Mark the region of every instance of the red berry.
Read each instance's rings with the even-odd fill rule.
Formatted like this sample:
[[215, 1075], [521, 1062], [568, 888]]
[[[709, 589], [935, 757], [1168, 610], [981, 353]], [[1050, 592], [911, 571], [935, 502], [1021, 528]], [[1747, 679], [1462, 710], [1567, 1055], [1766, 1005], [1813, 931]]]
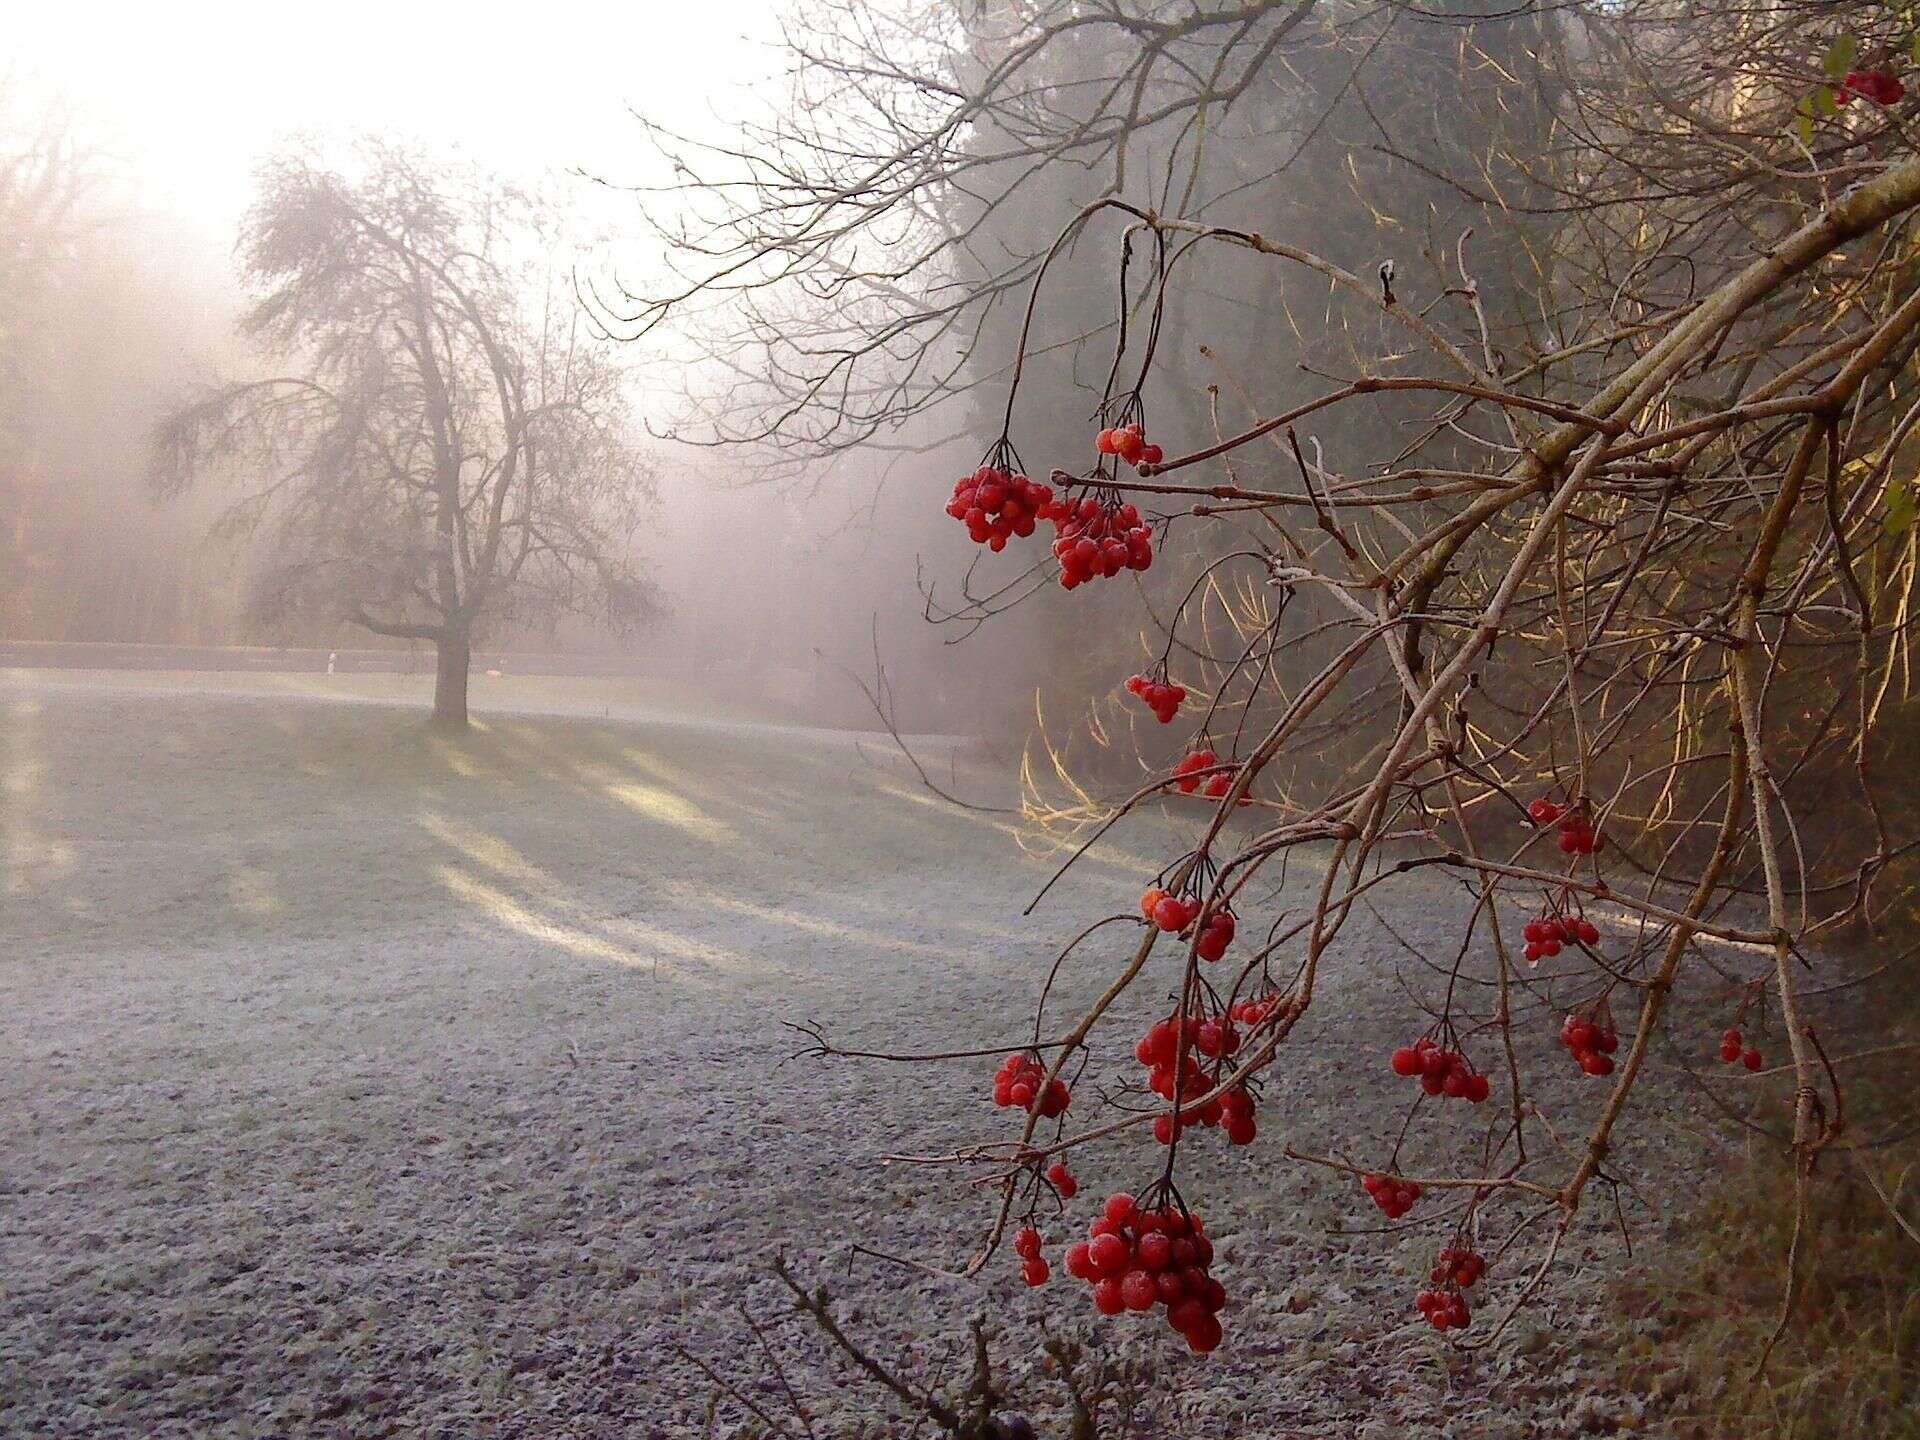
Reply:
[[1763, 1059], [1761, 1052], [1756, 1048], [1748, 1047], [1740, 1057], [1742, 1063], [1748, 1071], [1757, 1071], [1762, 1067]]
[[1127, 1269], [1131, 1256], [1131, 1250], [1126, 1241], [1114, 1234], [1106, 1233], [1096, 1237], [1089, 1243], [1089, 1259], [1095, 1271], [1103, 1277], [1116, 1278]]
[[1207, 1314], [1184, 1331], [1190, 1349], [1197, 1354], [1206, 1354], [1217, 1348], [1223, 1337], [1222, 1327], [1215, 1316]]
[[1100, 1280], [1092, 1286], [1093, 1299], [1098, 1312], [1108, 1316], [1119, 1315], [1125, 1308], [1125, 1301], [1123, 1296], [1121, 1283], [1118, 1279], [1109, 1277]]
[[1026, 1284], [1032, 1287], [1037, 1287], [1046, 1283], [1050, 1277], [1051, 1272], [1047, 1261], [1037, 1256], [1023, 1261], [1021, 1273]]
[[1029, 1226], [1021, 1228], [1016, 1234], [1013, 1243], [1016, 1254], [1024, 1258], [1030, 1259], [1040, 1254], [1042, 1247], [1042, 1238], [1038, 1230]]
[[1047, 1178], [1063, 1199], [1071, 1199], [1077, 1192], [1077, 1182], [1063, 1162], [1055, 1162], [1046, 1172]]
[[1164, 1233], [1150, 1232], [1141, 1236], [1137, 1248], [1138, 1263], [1147, 1271], [1161, 1271], [1166, 1269], [1172, 1260], [1172, 1242]]
[[1123, 1301], [1127, 1309], [1137, 1312], [1143, 1312], [1152, 1308], [1159, 1301], [1159, 1292], [1154, 1276], [1145, 1270], [1136, 1269], [1127, 1272], [1121, 1283]]
[[1186, 1333], [1211, 1318], [1201, 1297], [1194, 1295], [1189, 1295], [1169, 1309], [1168, 1322], [1178, 1331]]

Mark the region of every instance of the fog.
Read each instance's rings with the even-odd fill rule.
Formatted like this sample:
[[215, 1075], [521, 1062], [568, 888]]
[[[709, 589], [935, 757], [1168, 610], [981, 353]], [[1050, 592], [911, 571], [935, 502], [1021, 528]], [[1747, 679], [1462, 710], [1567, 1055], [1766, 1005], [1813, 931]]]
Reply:
[[[234, 494], [216, 483], [163, 501], [148, 483], [153, 425], [201, 387], [270, 372], [282, 362], [235, 332], [253, 293], [240, 276], [235, 247], [265, 159], [297, 143], [338, 155], [369, 134], [539, 190], [567, 227], [558, 288], [579, 276], [645, 285], [662, 270], [654, 225], [640, 222], [641, 198], [600, 182], [641, 183], [659, 174], [631, 110], [642, 107], [694, 132], [720, 134], [778, 71], [771, 4], [749, 3], [641, 19], [631, 7], [566, 6], [507, 45], [481, 25], [447, 33], [427, 15], [348, 5], [317, 27], [294, 15], [212, 6], [189, 34], [156, 14], [131, 16], [108, 48], [80, 12], [44, 9], [27, 20], [0, 98], [0, 149], [13, 163], [1, 217], [11, 258], [4, 280], [7, 387], [0, 459], [0, 641], [406, 651], [431, 670], [431, 646], [372, 635], [322, 606], [266, 617], [256, 604], [263, 545], [258, 535], [208, 532]], [[988, 725], [1007, 708], [923, 621], [919, 542], [942, 535], [921, 519], [926, 482], [972, 460], [874, 451], [800, 465], [748, 446], [717, 450], [672, 440], [703, 357], [672, 331], [657, 331], [623, 353], [634, 431], [658, 492], [628, 543], [660, 604], [649, 621], [619, 634], [564, 618], [489, 625], [475, 639], [496, 669], [537, 653], [541, 670], [580, 665], [688, 677], [809, 722], [878, 723], [849, 671], [873, 682], [877, 637], [903, 723]]]

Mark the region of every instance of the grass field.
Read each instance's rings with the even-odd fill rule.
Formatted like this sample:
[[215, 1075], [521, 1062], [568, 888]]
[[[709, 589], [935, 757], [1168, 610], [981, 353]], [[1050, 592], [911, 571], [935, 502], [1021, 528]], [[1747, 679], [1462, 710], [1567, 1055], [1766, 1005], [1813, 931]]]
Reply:
[[[388, 676], [207, 677], [17, 671], [0, 674], [0, 957], [0, 1434], [27, 1436], [673, 1436], [697, 1434], [713, 1387], [676, 1346], [749, 1385], [769, 1385], [735, 1307], [779, 1311], [764, 1259], [777, 1247], [834, 1286], [876, 1348], [936, 1370], [975, 1310], [999, 1318], [1009, 1381], [1039, 1387], [1037, 1324], [1074, 1328], [1090, 1317], [1077, 1286], [1025, 1292], [1003, 1256], [977, 1281], [948, 1280], [851, 1255], [854, 1241], [947, 1264], [963, 1259], [989, 1209], [959, 1178], [879, 1159], [1003, 1134], [981, 1060], [925, 1069], [797, 1060], [785, 1020], [815, 1019], [853, 1047], [931, 1049], [1015, 1041], [1053, 947], [1098, 913], [1125, 909], [1192, 822], [1160, 818], [1078, 867], [1031, 920], [1018, 913], [1050, 868], [1004, 820], [942, 806], [857, 736], [796, 730], [632, 682], [531, 680], [476, 687], [477, 732], [450, 742], [422, 725], [422, 680]], [[1098, 1333], [1163, 1378], [1153, 1435], [1541, 1435], [1633, 1424], [1639, 1405], [1611, 1393], [1590, 1344], [1621, 1247], [1601, 1214], [1569, 1254], [1557, 1297], [1485, 1355], [1461, 1355], [1415, 1325], [1407, 1301], [1442, 1234], [1429, 1223], [1381, 1235], [1356, 1191], [1282, 1161], [1280, 1143], [1351, 1149], [1398, 1128], [1401, 1096], [1379, 1085], [1379, 1035], [1405, 1021], [1399, 940], [1357, 918], [1248, 1151], [1198, 1156], [1192, 1179], [1234, 1294], [1226, 1348], [1206, 1363], [1176, 1353], [1151, 1326], [1107, 1323]], [[797, 1386], [839, 1423], [899, 1434], [882, 1397], [847, 1385], [806, 1332], [780, 1325]], [[1708, 1144], [1687, 1107], [1672, 1107], [1618, 1157], [1625, 1175]], [[1090, 1193], [1139, 1180], [1158, 1152], [1144, 1137], [1080, 1166]], [[1438, 948], [1462, 900], [1434, 883], [1392, 926]], [[1103, 982], [1113, 944], [1067, 966], [1053, 1003], [1072, 1006]], [[1543, 1027], [1543, 1103], [1591, 1104], [1562, 1074]], [[954, 784], [1006, 802], [1000, 771], [955, 758]], [[1633, 1208], [1636, 1233], [1657, 1239], [1674, 1216]], [[1112, 1043], [1122, 1046], [1162, 990], [1133, 1004]]]

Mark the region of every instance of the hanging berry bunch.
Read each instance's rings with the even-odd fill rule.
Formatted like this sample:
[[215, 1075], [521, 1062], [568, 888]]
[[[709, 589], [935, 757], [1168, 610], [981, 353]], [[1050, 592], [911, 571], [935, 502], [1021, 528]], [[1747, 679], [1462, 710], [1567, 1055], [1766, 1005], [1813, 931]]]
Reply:
[[1728, 1064], [1740, 1063], [1749, 1071], [1758, 1071], [1764, 1063], [1762, 1052], [1756, 1047], [1745, 1046], [1740, 1028], [1735, 1027], [1724, 1031], [1718, 1053], [1721, 1061]]
[[1095, 484], [1078, 497], [1056, 500], [1047, 512], [1057, 531], [1052, 550], [1061, 567], [1060, 585], [1069, 590], [1096, 578], [1113, 578], [1125, 570], [1144, 571], [1151, 567], [1154, 554], [1151, 529], [1143, 520], [1137, 508], [1104, 485]]
[[1071, 1099], [1069, 1087], [1061, 1079], [1047, 1080], [1045, 1066], [1036, 1056], [1016, 1051], [1006, 1057], [994, 1078], [993, 1095], [995, 1106], [1025, 1110], [1047, 1118], [1055, 1118], [1067, 1109]]
[[1101, 1215], [1090, 1224], [1088, 1240], [1070, 1246], [1064, 1259], [1068, 1273], [1089, 1283], [1096, 1311], [1107, 1317], [1127, 1312], [1145, 1313], [1164, 1305], [1168, 1324], [1185, 1338], [1194, 1353], [1210, 1353], [1222, 1341], [1222, 1327], [1217, 1317], [1228, 1299], [1224, 1287], [1208, 1272], [1215, 1252], [1199, 1218], [1174, 1201], [1146, 1210], [1125, 1192], [1109, 1197]]
[[1834, 87], [1833, 104], [1841, 108], [1848, 105], [1856, 98], [1884, 107], [1899, 103], [1906, 93], [1905, 86], [1887, 67], [1849, 69], [1839, 85]]
[[1156, 885], [1148, 888], [1141, 896], [1140, 907], [1142, 915], [1162, 932], [1176, 935], [1186, 930], [1199, 916], [1203, 903], [1197, 895], [1178, 896]]
[[1096, 440], [1096, 452], [1102, 456], [1114, 456], [1132, 466], [1157, 465], [1165, 458], [1161, 445], [1146, 443], [1142, 424], [1136, 421], [1121, 426], [1105, 428], [1099, 431]]
[[1618, 1045], [1618, 1035], [1602, 1008], [1589, 1014], [1570, 1012], [1565, 1018], [1559, 1038], [1584, 1073], [1597, 1077], [1611, 1074], [1614, 1068], [1612, 1056]]
[[1490, 1093], [1490, 1084], [1486, 1076], [1475, 1069], [1462, 1051], [1441, 1044], [1438, 1038], [1431, 1034], [1419, 1038], [1414, 1045], [1397, 1048], [1390, 1057], [1390, 1066], [1395, 1074], [1404, 1078], [1417, 1078], [1426, 1095], [1463, 1099], [1475, 1104], [1486, 1102]]
[[1471, 1312], [1464, 1292], [1477, 1283], [1484, 1270], [1485, 1263], [1482, 1256], [1468, 1248], [1446, 1247], [1441, 1250], [1428, 1277], [1433, 1288], [1420, 1291], [1415, 1298], [1415, 1305], [1423, 1317], [1437, 1330], [1460, 1329], [1470, 1324]]
[[1544, 958], [1552, 958], [1560, 953], [1563, 945], [1575, 943], [1593, 944], [1599, 940], [1599, 930], [1582, 916], [1558, 915], [1548, 913], [1530, 921], [1523, 927], [1524, 957], [1529, 964]]
[[[1217, 1063], [1239, 1052], [1242, 1037], [1231, 1018], [1166, 1017], [1151, 1027], [1135, 1046], [1136, 1059], [1149, 1070], [1148, 1086], [1155, 1094], [1176, 1105], [1208, 1092], [1218, 1083]], [[1237, 1087], [1217, 1097], [1183, 1109], [1177, 1119], [1171, 1112], [1156, 1116], [1153, 1129], [1157, 1142], [1171, 1145], [1184, 1129], [1196, 1126], [1222, 1128], [1233, 1145], [1246, 1145], [1258, 1137], [1252, 1096], [1243, 1088]], [[1216, 1062], [1216, 1074], [1209, 1074], [1200, 1059]]]
[[1025, 1226], [1016, 1233], [1014, 1244], [1015, 1253], [1022, 1260], [1021, 1271], [1023, 1280], [1032, 1288], [1046, 1284], [1051, 1275], [1051, 1268], [1043, 1253], [1043, 1240], [1039, 1231], [1031, 1226]]
[[1201, 748], [1191, 751], [1175, 765], [1173, 771], [1179, 791], [1184, 794], [1193, 794], [1205, 783], [1217, 778], [1204, 773], [1219, 763], [1219, 757], [1210, 749]]
[[1562, 852], [1569, 855], [1594, 855], [1604, 848], [1604, 839], [1597, 830], [1590, 809], [1584, 801], [1566, 807], [1546, 797], [1539, 797], [1529, 804], [1528, 815], [1538, 825], [1558, 824], [1557, 844]]
[[1003, 440], [995, 445], [980, 467], [956, 481], [946, 512], [966, 526], [971, 540], [999, 553], [1011, 537], [1026, 538], [1033, 534], [1040, 519], [1051, 517], [1055, 509], [1053, 489], [1018, 472], [1020, 465], [1009, 444]]
[[1150, 674], [1136, 674], [1129, 676], [1125, 684], [1126, 690], [1143, 702], [1163, 725], [1171, 722], [1188, 694], [1183, 686], [1169, 682], [1163, 662]]
[[1251, 1028], [1263, 1023], [1279, 1002], [1280, 997], [1277, 991], [1257, 997], [1242, 999], [1234, 1002], [1230, 1009], [1230, 1018], [1243, 1026]]
[[[1162, 932], [1186, 936], [1198, 919], [1204, 906], [1198, 895], [1176, 896], [1156, 885], [1143, 892], [1140, 904], [1141, 914]], [[1237, 931], [1237, 921], [1229, 908], [1220, 906], [1207, 915], [1194, 939], [1196, 952], [1202, 960], [1212, 962], [1223, 958]]]
[[1416, 1182], [1379, 1174], [1367, 1174], [1362, 1177], [1362, 1187], [1380, 1210], [1390, 1219], [1399, 1219], [1408, 1212], [1421, 1196], [1423, 1188]]

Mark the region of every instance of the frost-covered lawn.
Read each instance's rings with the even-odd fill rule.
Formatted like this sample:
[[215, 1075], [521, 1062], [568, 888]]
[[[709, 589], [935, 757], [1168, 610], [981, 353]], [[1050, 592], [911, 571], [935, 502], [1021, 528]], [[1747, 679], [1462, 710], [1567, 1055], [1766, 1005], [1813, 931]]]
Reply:
[[[458, 744], [428, 734], [419, 711], [371, 701], [419, 697], [424, 679], [0, 673], [0, 1435], [675, 1436], [697, 1434], [711, 1386], [670, 1348], [680, 1343], [770, 1398], [734, 1306], [778, 1310], [763, 1258], [776, 1243], [843, 1294], [875, 1348], [935, 1364], [977, 1308], [1005, 1317], [1010, 1372], [1032, 1363], [1035, 1320], [1075, 1326], [1092, 1315], [1076, 1282], [1026, 1293], [1004, 1255], [980, 1282], [952, 1282], [848, 1256], [849, 1241], [957, 1262], [988, 1210], [954, 1175], [877, 1162], [886, 1151], [931, 1151], [1005, 1129], [985, 1098], [991, 1061], [924, 1070], [798, 1060], [782, 1019], [817, 1019], [847, 1045], [933, 1049], [1016, 1037], [1053, 944], [1102, 911], [1125, 909], [1176, 843], [1168, 820], [1098, 853], [1029, 921], [1018, 913], [1049, 868], [994, 818], [957, 812], [861, 755], [847, 736], [793, 731], [625, 681], [496, 682], [475, 692], [484, 728]], [[1381, 1033], [1407, 1024], [1399, 943], [1364, 919], [1263, 1112], [1263, 1140], [1245, 1153], [1204, 1144], [1191, 1180], [1237, 1302], [1212, 1362], [1188, 1359], [1146, 1322], [1106, 1322], [1099, 1331], [1157, 1364], [1173, 1397], [1151, 1434], [1265, 1436], [1452, 1421], [1458, 1434], [1542, 1434], [1581, 1406], [1583, 1306], [1552, 1307], [1491, 1358], [1460, 1359], [1400, 1320], [1440, 1231], [1368, 1235], [1378, 1217], [1355, 1191], [1285, 1164], [1279, 1145], [1354, 1147], [1396, 1129], [1401, 1093], [1382, 1081]], [[835, 1416], [890, 1413], [823, 1363], [809, 1335], [786, 1330], [802, 1359], [791, 1377]], [[1077, 1163], [1089, 1196], [1150, 1176], [1156, 1148], [1147, 1139]], [[1457, 901], [1435, 883], [1393, 928], [1436, 945]], [[1119, 938], [1066, 970], [1063, 1002], [1089, 995]], [[1599, 1239], [1572, 1255], [1573, 1277], [1617, 1263], [1617, 1247]], [[970, 794], [995, 794], [993, 772], [961, 769]]]

